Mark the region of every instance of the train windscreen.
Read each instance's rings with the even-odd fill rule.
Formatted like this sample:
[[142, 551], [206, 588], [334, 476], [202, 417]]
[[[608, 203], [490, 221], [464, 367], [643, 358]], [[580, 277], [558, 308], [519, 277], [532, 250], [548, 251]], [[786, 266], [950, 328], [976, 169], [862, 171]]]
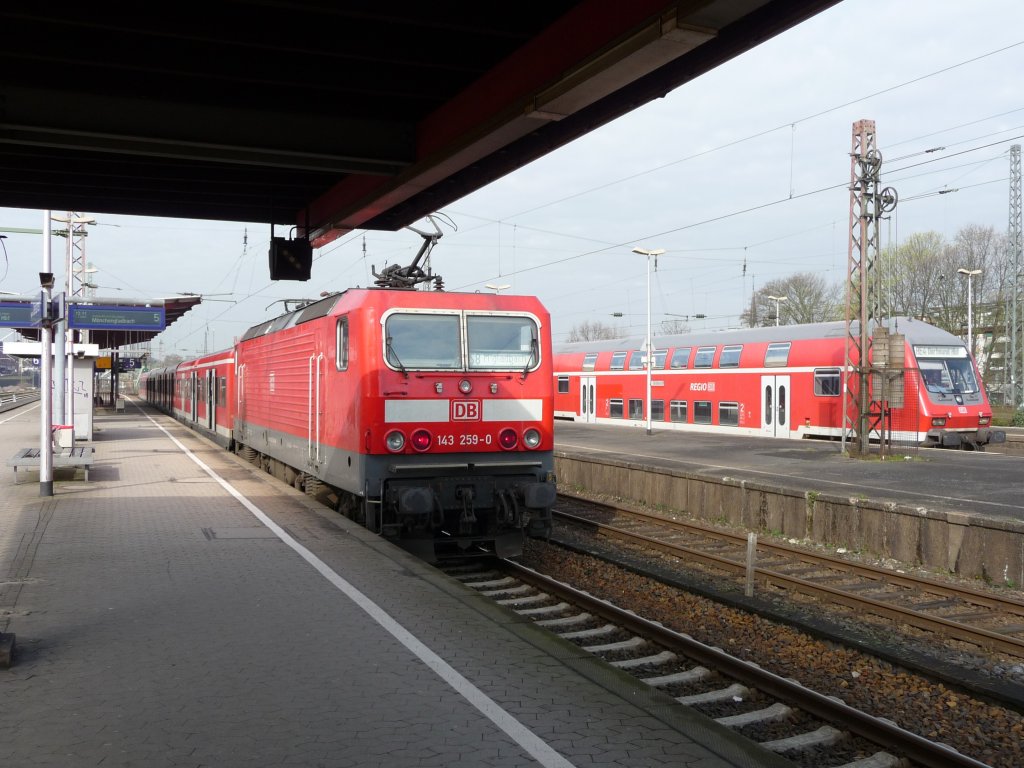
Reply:
[[940, 394], [972, 394], [978, 392], [980, 388], [972, 364], [965, 347], [947, 346], [922, 346], [914, 345], [914, 351], [925, 387], [930, 392]]

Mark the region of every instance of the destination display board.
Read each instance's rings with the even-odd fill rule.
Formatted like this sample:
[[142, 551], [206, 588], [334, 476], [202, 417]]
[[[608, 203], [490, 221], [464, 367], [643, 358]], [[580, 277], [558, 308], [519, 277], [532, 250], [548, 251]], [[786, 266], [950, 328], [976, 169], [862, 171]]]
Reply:
[[26, 302], [0, 302], [0, 327], [21, 328], [31, 328], [39, 325], [40, 316], [38, 305]]
[[70, 304], [68, 308], [68, 322], [70, 328], [79, 329], [158, 331], [164, 330], [166, 325], [165, 312], [164, 307], [116, 306]]

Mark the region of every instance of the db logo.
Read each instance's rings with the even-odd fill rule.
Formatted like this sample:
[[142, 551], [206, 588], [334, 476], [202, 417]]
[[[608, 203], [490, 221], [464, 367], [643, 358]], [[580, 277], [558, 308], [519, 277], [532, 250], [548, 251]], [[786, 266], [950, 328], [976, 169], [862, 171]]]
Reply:
[[481, 404], [479, 400], [453, 400], [451, 403], [451, 421], [480, 421], [480, 416]]

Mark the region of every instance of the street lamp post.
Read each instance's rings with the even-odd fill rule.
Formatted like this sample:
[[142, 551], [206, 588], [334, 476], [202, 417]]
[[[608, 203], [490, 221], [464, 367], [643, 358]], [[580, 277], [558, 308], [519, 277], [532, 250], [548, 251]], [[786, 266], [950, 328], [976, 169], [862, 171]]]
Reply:
[[646, 435], [652, 435], [651, 391], [652, 387], [651, 380], [651, 366], [653, 357], [651, 327], [651, 257], [655, 257], [655, 268], [657, 256], [665, 253], [665, 249], [655, 249], [651, 250], [635, 247], [632, 252], [647, 256], [647, 329], [645, 347], [646, 391]]
[[769, 295], [765, 297], [776, 302], [776, 307], [775, 324], [777, 328], [779, 326], [780, 310], [780, 303], [788, 300], [788, 296], [775, 296]]
[[972, 278], [982, 273], [981, 269], [970, 270], [965, 268], [959, 268], [957, 273], [967, 276], [968, 283], [967, 334], [967, 343], [969, 354], [974, 357], [973, 340], [973, 325], [972, 288]]

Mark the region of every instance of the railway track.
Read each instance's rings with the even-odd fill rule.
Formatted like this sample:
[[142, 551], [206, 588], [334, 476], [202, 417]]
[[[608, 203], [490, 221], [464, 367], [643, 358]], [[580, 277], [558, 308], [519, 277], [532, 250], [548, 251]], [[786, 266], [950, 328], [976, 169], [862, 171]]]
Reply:
[[[986, 649], [1024, 658], [1024, 601], [1010, 596], [1003, 596], [858, 563], [773, 542], [757, 541], [753, 577], [759, 588], [776, 587], [892, 620]], [[748, 572], [748, 538], [698, 524], [563, 496], [555, 515], [561, 521], [585, 527], [606, 537], [649, 549], [690, 562], [696, 561], [745, 580]]]
[[715, 648], [516, 563], [501, 561], [492, 571], [477, 563], [445, 569], [466, 585], [634, 676], [684, 705], [689, 706], [801, 767], [844, 766], [848, 768], [895, 768], [909, 765], [933, 768], [982, 768], [986, 764], [860, 710]]

